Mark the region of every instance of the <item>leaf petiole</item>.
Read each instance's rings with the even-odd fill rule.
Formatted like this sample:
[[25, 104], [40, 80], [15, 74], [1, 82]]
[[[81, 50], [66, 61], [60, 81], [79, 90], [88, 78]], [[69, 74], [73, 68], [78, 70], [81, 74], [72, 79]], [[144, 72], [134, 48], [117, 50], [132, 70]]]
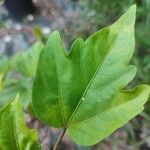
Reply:
[[63, 129], [55, 144], [53, 148], [53, 150], [57, 150], [57, 148], [59, 144], [63, 138], [66, 132], [66, 128], [63, 128]]

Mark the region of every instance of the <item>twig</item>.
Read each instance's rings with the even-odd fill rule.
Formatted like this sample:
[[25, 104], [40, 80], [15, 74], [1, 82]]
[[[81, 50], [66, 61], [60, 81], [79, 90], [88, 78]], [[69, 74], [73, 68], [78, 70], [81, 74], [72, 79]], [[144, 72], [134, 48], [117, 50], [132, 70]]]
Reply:
[[59, 144], [64, 136], [66, 132], [66, 128], [65, 127], [62, 131], [62, 132], [58, 138], [53, 148], [53, 150], [57, 150], [57, 148]]

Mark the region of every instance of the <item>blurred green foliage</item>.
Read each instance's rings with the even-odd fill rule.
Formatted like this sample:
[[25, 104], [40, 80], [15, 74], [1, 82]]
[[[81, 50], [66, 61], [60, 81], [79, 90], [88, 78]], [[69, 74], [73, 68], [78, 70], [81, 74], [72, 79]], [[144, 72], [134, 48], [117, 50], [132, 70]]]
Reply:
[[20, 95], [20, 100], [25, 110], [29, 106], [31, 99], [32, 86], [32, 82], [34, 78], [35, 73], [38, 61], [39, 54], [43, 47], [42, 43], [38, 42], [36, 42], [30, 49], [24, 52], [19, 52], [15, 54], [12, 58], [8, 58], [7, 56], [0, 56], [0, 108], [4, 106], [7, 102], [13, 99], [17, 94], [18, 92]]

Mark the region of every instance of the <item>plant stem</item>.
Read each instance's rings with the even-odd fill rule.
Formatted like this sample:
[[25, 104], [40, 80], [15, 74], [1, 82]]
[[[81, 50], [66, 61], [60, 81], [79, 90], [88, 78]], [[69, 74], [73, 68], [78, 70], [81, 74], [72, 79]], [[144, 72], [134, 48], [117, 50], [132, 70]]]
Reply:
[[62, 132], [58, 138], [53, 148], [53, 150], [57, 150], [57, 148], [60, 142], [64, 136], [66, 132], [66, 128], [65, 127], [62, 131]]

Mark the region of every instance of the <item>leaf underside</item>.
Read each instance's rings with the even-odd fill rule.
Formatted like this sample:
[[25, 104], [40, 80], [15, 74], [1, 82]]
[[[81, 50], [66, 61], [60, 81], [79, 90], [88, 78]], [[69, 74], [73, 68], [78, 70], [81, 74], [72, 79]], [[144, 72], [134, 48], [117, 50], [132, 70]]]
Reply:
[[149, 93], [149, 87], [145, 85], [138, 86], [134, 90], [130, 91], [123, 90], [124, 87], [132, 80], [136, 73], [136, 67], [128, 64], [132, 56], [134, 48], [134, 33], [135, 15], [136, 9], [133, 5], [119, 20], [112, 25], [105, 28], [95, 33], [85, 41], [78, 39], [74, 42], [69, 53], [65, 51], [58, 32], [53, 32], [50, 36], [48, 41], [44, 49], [41, 53], [40, 56], [33, 88], [32, 105], [38, 117], [45, 123], [58, 128], [66, 128], [69, 135], [76, 143], [83, 145], [91, 145], [96, 143], [110, 134], [115, 130], [120, 127], [143, 110], [143, 105], [148, 97]]
[[29, 129], [27, 127], [24, 120], [24, 116], [23, 111], [20, 104], [19, 104], [18, 100], [14, 100], [13, 102], [9, 102], [0, 112], [0, 149], [3, 150], [40, 150], [40, 147], [38, 143], [38, 137], [36, 132]]

